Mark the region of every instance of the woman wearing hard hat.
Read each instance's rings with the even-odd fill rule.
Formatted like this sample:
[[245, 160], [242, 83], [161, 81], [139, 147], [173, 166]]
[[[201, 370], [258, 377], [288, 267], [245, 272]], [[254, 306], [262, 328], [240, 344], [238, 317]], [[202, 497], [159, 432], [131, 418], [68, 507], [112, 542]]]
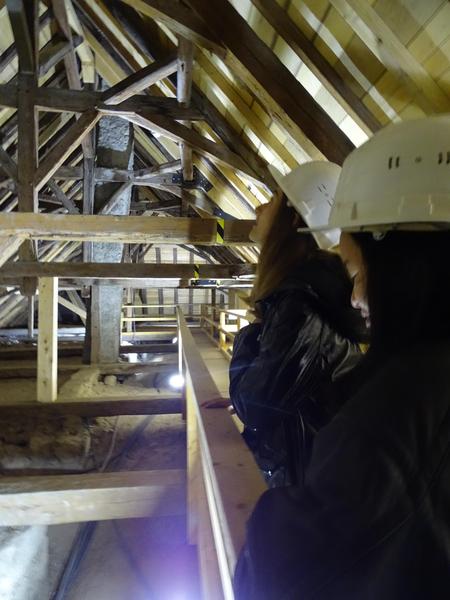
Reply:
[[371, 348], [355, 371], [359, 376], [359, 388], [329, 425], [317, 434], [304, 485], [290, 490], [271, 490], [262, 497], [249, 522], [247, 542], [239, 562], [236, 578], [236, 598], [248, 600], [281, 600], [290, 598], [326, 600], [446, 600], [450, 593], [450, 191], [450, 116], [438, 116], [389, 126], [351, 154], [345, 161], [330, 219], [330, 226], [342, 228], [341, 254], [354, 281], [353, 304], [359, 308], [371, 326]]
[[271, 487], [291, 484], [302, 478], [303, 468], [309, 457], [315, 433], [333, 417], [340, 405], [338, 389], [334, 383], [359, 360], [358, 335], [364, 328], [357, 312], [350, 308], [351, 282], [339, 257], [327, 250], [338, 243], [338, 231], [315, 234], [298, 234], [299, 225], [317, 226], [326, 224], [340, 170], [339, 166], [325, 162], [312, 162], [301, 166], [286, 176], [272, 169], [280, 189], [271, 202], [258, 210], [256, 225], [251, 233], [252, 240], [261, 245], [260, 261], [251, 300], [257, 321], [242, 329], [235, 340], [230, 370], [230, 400], [245, 426], [244, 437]]

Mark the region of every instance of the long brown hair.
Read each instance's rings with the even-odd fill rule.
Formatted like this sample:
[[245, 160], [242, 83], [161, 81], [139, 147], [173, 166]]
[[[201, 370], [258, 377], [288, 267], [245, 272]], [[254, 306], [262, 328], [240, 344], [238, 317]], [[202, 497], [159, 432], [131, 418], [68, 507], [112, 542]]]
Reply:
[[250, 308], [259, 316], [256, 302], [268, 296], [279, 287], [283, 280], [293, 273], [300, 262], [309, 258], [312, 253], [318, 248], [314, 238], [311, 234], [298, 234], [297, 227], [307, 227], [303, 220], [295, 210], [289, 205], [286, 195], [281, 193], [274, 196], [272, 202], [277, 203], [274, 217], [270, 229], [261, 249], [254, 286], [249, 299]]

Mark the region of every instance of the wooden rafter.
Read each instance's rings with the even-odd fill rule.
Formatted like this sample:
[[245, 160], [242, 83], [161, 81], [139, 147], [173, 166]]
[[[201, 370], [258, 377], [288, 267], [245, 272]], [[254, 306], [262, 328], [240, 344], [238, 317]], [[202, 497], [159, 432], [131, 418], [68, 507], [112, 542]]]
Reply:
[[15, 255], [22, 243], [24, 238], [16, 235], [6, 235], [6, 236], [2, 234], [0, 238], [0, 267], [2, 267], [9, 259]]
[[54, 194], [56, 199], [60, 202], [63, 207], [66, 208], [69, 214], [79, 214], [80, 212], [76, 206], [73, 200], [67, 196], [59, 186], [53, 181], [49, 181], [48, 184], [49, 187]]
[[188, 144], [195, 148], [199, 153], [204, 154], [213, 160], [238, 171], [257, 184], [261, 184], [247, 164], [237, 155], [232, 152], [224, 145], [218, 144], [206, 138], [192, 129], [190, 129], [177, 122], [158, 115], [141, 112], [141, 113], [133, 115], [124, 115], [125, 118], [149, 131], [156, 132], [166, 136], [176, 142], [183, 142]]
[[170, 57], [164, 60], [157, 61], [133, 74], [104, 92], [102, 95], [102, 101], [108, 105], [114, 105], [124, 101], [151, 86], [157, 82], [169, 76], [177, 71], [178, 63], [176, 58]]
[[[18, 55], [18, 48], [14, 42], [4, 51], [0, 57], [0, 72], [3, 72], [13, 61]], [[47, 10], [39, 17], [38, 27], [41, 32], [46, 26], [48, 26], [52, 19], [52, 16], [49, 10]], [[11, 24], [13, 20], [10, 15]]]
[[52, 0], [52, 7], [55, 18], [70, 47], [70, 52], [64, 57], [64, 61], [69, 87], [69, 88], [78, 90], [82, 89], [81, 80], [75, 54], [75, 47], [71, 28], [69, 24], [65, 0]]
[[324, 87], [336, 98], [346, 111], [362, 128], [368, 134], [375, 132], [382, 126], [379, 122], [365, 105], [307, 37], [296, 25], [291, 19], [286, 11], [274, 0], [251, 0], [254, 5], [267, 20], [276, 31], [288, 44], [301, 60], [316, 76]]
[[152, 18], [164, 24], [177, 34], [223, 57], [226, 52], [218, 37], [212, 33], [202, 19], [199, 18], [189, 10], [175, 0], [122, 0], [122, 2], [131, 6], [143, 14]]
[[117, 204], [123, 197], [124, 194], [127, 193], [132, 186], [132, 182], [125, 182], [120, 185], [110, 198], [101, 209], [98, 214], [104, 215], [113, 214]]
[[80, 143], [83, 139], [96, 124], [102, 115], [96, 111], [88, 111], [77, 121], [70, 128], [61, 142], [51, 151], [48, 154], [38, 167], [35, 178], [35, 185], [38, 190], [49, 180], [64, 161]]
[[189, 0], [190, 6], [207, 22], [209, 27], [219, 38], [228, 49], [225, 61], [228, 67], [248, 85], [272, 115], [306, 151], [313, 158], [324, 156], [334, 162], [341, 164], [354, 146], [344, 133], [306, 90], [274, 53], [258, 36], [229, 2], [224, 3], [220, 0]]
[[37, 5], [36, 0], [7, 0], [8, 13], [13, 31], [19, 59], [19, 70], [23, 73], [35, 74], [38, 68], [37, 61], [37, 44], [36, 39], [37, 35], [36, 28], [36, 9]]
[[414, 99], [427, 113], [440, 112], [448, 112], [450, 108], [450, 99], [429, 74], [425, 68], [398, 39], [395, 33], [377, 13], [373, 7], [368, 3], [355, 0], [330, 0], [331, 3], [361, 39], [386, 68], [400, 77], [404, 84], [412, 90]]
[[[84, 1], [79, 3], [82, 8], [86, 34], [88, 41], [96, 55], [101, 58], [99, 65], [102, 75], [113, 83], [139, 68], [137, 58], [139, 54], [134, 49], [132, 55], [124, 48], [125, 40], [122, 36], [117, 37], [108, 33], [109, 28], [101, 28], [102, 21], [111, 25], [114, 30], [118, 27], [123, 27], [123, 19], [115, 20], [102, 2], [100, 6], [101, 16], [99, 12], [96, 22]], [[235, 194], [235, 187], [230, 183], [226, 185], [226, 194], [220, 189], [211, 188], [210, 197], [217, 205], [221, 209], [244, 218], [251, 215], [254, 200], [253, 191], [252, 196], [253, 202], [247, 200], [244, 210], [233, 208], [233, 198]], [[150, 156], [158, 162], [176, 156], [173, 145], [165, 139], [161, 142], [154, 138], [148, 138], [141, 130], [137, 128], [136, 137], [145, 149], [146, 157]], [[230, 179], [241, 189], [249, 189], [232, 169], [228, 169]], [[142, 60], [146, 62], [153, 59], [153, 53], [140, 54]], [[217, 166], [213, 166], [208, 172], [214, 175], [221, 171]], [[209, 175], [201, 164], [203, 175], [209, 179]], [[164, 57], [167, 53], [167, 49], [164, 53], [158, 54], [158, 58]], [[171, 94], [175, 92], [175, 86], [169, 86]], [[138, 13], [130, 9], [130, 12], [138, 17]], [[125, 5], [119, 5], [123, 8], [128, 9]], [[170, 150], [167, 156], [167, 148]]]
[[[237, 132], [208, 98], [203, 94], [198, 86], [194, 83], [192, 87], [192, 104], [204, 115], [205, 119], [211, 128], [226, 145], [243, 159], [253, 171], [255, 175], [271, 189], [276, 189], [276, 184], [267, 167], [265, 161], [254, 152], [241, 138]], [[114, 6], [114, 10], [127, 34], [139, 50], [142, 56], [154, 60], [163, 56], [167, 51], [159, 41], [158, 37], [149, 28], [149, 23], [140, 18], [136, 12], [124, 4], [119, 3]]]
[[82, 43], [82, 39], [79, 35], [75, 37], [73, 45], [65, 39], [54, 39], [47, 43], [42, 49], [39, 54], [39, 69], [38, 73], [40, 78], [43, 76], [49, 71], [57, 65], [61, 60], [66, 58], [72, 51], [74, 46], [76, 46]]
[[6, 173], [8, 177], [12, 179], [15, 184], [17, 183], [18, 174], [17, 165], [15, 161], [11, 157], [6, 150], [5, 150], [0, 145], [0, 165], [2, 170]]

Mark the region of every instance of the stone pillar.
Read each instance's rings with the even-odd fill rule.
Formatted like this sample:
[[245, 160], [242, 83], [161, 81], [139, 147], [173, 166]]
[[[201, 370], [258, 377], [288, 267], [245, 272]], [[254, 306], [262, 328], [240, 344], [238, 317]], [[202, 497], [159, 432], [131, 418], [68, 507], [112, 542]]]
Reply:
[[[99, 284], [92, 286], [90, 309], [91, 363], [102, 363], [117, 362], [119, 355], [121, 316], [121, 311], [123, 296], [123, 288], [119, 286]], [[133, 144], [133, 130], [131, 125], [123, 119], [116, 117], [104, 117], [99, 124], [97, 140], [97, 157], [96, 166], [101, 167], [127, 169], [132, 169], [134, 161]], [[106, 214], [123, 215], [128, 215], [130, 210], [131, 194], [132, 187], [115, 183], [97, 183], [95, 190], [94, 213], [101, 213], [114, 195], [117, 197], [113, 205]], [[123, 244], [115, 243], [93, 243], [92, 256], [93, 262], [122, 262]]]
[[0, 599], [5, 600], [41, 600], [48, 597], [49, 592], [47, 583], [48, 573], [48, 545], [47, 526], [33, 526], [31, 527], [0, 527]]

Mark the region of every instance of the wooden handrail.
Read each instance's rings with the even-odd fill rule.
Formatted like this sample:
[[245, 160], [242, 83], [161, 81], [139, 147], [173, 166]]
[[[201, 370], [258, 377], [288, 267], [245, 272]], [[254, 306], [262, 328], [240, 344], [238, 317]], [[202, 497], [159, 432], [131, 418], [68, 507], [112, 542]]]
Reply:
[[232, 339], [234, 340], [236, 333], [237, 332], [232, 332], [227, 330], [220, 326], [221, 325], [208, 317], [206, 317], [202, 316], [201, 320], [206, 322], [213, 326], [216, 330], [228, 336]]
[[[243, 440], [227, 410], [205, 408], [204, 403], [219, 398], [220, 394], [198, 349], [181, 310], [178, 310], [179, 341], [181, 345], [186, 387], [188, 434], [188, 517], [191, 542], [198, 543], [202, 538], [198, 530], [202, 524], [199, 520], [199, 508], [204, 502], [204, 494], [206, 493], [208, 512], [214, 540], [221, 590], [209, 590], [207, 598], [223, 597], [227, 600], [233, 600], [232, 579], [237, 558], [245, 539], [246, 523], [259, 497], [266, 489], [266, 485], [250, 451]], [[202, 580], [214, 581], [214, 577], [202, 574]], [[199, 543], [200, 555], [202, 550]]]

